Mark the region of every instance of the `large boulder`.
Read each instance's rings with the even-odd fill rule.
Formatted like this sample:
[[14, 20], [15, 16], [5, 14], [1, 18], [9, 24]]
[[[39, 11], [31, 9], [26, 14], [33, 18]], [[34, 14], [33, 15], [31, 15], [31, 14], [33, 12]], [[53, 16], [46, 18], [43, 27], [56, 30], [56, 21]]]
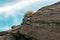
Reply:
[[[34, 39], [32, 40], [60, 40], [60, 2], [49, 6], [44, 7], [40, 9], [29, 18], [26, 18], [23, 23], [22, 28], [18, 31], [25, 36], [27, 38], [33, 38], [30, 40]], [[28, 21], [28, 19], [29, 19], [29, 20]]]

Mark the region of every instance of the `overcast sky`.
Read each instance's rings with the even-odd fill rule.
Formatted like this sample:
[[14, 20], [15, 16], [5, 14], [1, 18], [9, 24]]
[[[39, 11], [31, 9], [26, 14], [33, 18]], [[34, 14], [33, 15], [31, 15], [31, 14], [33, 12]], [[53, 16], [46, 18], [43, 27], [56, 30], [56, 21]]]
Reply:
[[31, 10], [36, 11], [42, 7], [45, 6], [53, 4], [59, 1], [60, 1], [60, 0], [0, 0], [0, 31], [4, 31], [10, 29], [11, 29], [12, 24], [13, 25], [16, 25], [21, 24], [23, 17], [23, 16], [27, 10]]

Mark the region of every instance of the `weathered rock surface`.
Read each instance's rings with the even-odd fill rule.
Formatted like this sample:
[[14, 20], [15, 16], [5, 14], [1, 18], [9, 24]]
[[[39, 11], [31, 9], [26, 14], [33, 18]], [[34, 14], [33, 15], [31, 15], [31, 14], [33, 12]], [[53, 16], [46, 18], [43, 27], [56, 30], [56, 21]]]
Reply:
[[20, 25], [14, 27], [13, 25], [12, 29], [5, 32], [0, 32], [0, 40], [60, 40], [60, 2], [49, 6], [44, 7], [40, 9], [36, 12], [33, 14], [31, 15], [33, 16], [27, 17], [25, 18], [24, 16], [23, 22], [20, 27]]

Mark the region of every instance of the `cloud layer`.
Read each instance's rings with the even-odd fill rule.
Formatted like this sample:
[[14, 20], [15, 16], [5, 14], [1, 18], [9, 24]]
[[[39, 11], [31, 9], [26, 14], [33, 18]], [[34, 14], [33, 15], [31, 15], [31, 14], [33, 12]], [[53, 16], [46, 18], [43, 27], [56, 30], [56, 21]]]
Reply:
[[1, 7], [0, 8], [0, 14], [5, 14], [6, 17], [10, 16], [14, 16], [15, 18], [14, 14], [15, 16], [15, 11], [18, 10], [20, 10], [27, 7], [27, 6], [34, 5], [34, 3], [45, 1], [46, 0], [23, 0], [16, 3], [13, 3], [13, 4]]

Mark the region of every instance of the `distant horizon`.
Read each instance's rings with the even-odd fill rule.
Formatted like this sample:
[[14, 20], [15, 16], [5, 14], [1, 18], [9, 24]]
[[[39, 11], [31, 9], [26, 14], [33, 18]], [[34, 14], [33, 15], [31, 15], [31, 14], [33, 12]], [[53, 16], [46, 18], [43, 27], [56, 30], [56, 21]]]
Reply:
[[32, 0], [34, 1], [30, 0], [0, 0], [0, 31], [3, 31], [11, 29], [11, 26], [16, 25], [18, 25], [22, 23], [23, 15], [24, 17], [25, 12], [29, 10], [33, 10], [35, 12], [39, 9], [45, 6], [51, 5], [55, 3], [60, 1], [60, 0], [55, 1], [57, 0]]

